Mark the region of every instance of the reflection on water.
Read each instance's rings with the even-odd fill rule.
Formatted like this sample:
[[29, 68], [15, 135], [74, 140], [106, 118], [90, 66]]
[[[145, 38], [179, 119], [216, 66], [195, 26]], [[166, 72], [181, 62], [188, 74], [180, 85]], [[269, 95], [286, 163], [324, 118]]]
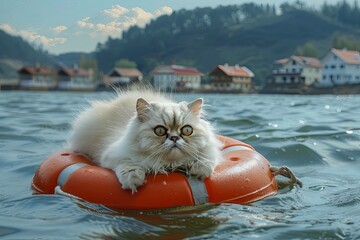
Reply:
[[[152, 212], [120, 213], [110, 212], [95, 205], [55, 195], [33, 195], [30, 186], [31, 179], [38, 166], [45, 157], [62, 147], [65, 141], [70, 123], [77, 112], [88, 105], [87, 100], [110, 98], [112, 93], [0, 92], [0, 190], [0, 236], [11, 239], [77, 239], [149, 239], [153, 238], [174, 239], [190, 238], [195, 239], [296, 239], [360, 239], [360, 177], [358, 172], [360, 159], [360, 115], [359, 96], [291, 96], [269, 95], [201, 95], [207, 105], [207, 117], [216, 124], [219, 133], [242, 140], [252, 145], [275, 166], [289, 165], [303, 182], [304, 188], [300, 189], [296, 188], [246, 206], [228, 204], [208, 205], [191, 208]], [[192, 100], [200, 96], [191, 93], [190, 95], [173, 95], [177, 100]]]

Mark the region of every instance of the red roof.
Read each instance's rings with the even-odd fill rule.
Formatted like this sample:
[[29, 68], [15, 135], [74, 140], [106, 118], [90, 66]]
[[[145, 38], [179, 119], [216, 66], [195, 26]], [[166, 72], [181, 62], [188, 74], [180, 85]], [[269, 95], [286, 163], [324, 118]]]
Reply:
[[89, 76], [91, 75], [91, 71], [89, 69], [75, 68], [64, 68], [60, 70], [59, 69], [59, 74], [62, 74], [70, 76]]
[[358, 51], [341, 50], [335, 49], [334, 48], [330, 51], [340, 58], [345, 62], [351, 64], [360, 64], [360, 55]]
[[142, 76], [142, 74], [138, 69], [134, 68], [122, 68], [119, 67], [115, 68], [107, 75], [111, 75], [114, 71], [115, 72], [119, 75], [125, 77], [138, 77]]
[[26, 73], [32, 75], [50, 75], [52, 74], [52, 70], [48, 67], [44, 66], [27, 66], [22, 68], [17, 72], [22, 73]]
[[289, 58], [281, 59], [276, 61], [277, 64], [281, 64], [282, 65], [286, 64], [290, 61], [293, 60], [299, 63], [308, 67], [317, 68], [322, 68], [322, 64], [321, 63], [318, 59], [313, 57], [309, 57], [299, 56], [294, 55]]
[[167, 66], [163, 65], [165, 66], [159, 66], [154, 69], [152, 73], [153, 73], [153, 75], [169, 74], [182, 75], [189, 75], [202, 76], [203, 74], [195, 68], [182, 66], [178, 65], [173, 65]]
[[245, 67], [235, 66], [222, 65], [218, 65], [217, 68], [219, 69], [227, 75], [233, 77], [254, 77], [254, 73], [252, 71]]

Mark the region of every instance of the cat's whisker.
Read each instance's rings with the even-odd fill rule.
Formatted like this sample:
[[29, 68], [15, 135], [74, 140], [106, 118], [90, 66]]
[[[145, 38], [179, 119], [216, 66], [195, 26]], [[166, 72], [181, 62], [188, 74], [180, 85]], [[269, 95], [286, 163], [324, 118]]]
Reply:
[[[188, 174], [202, 177], [208, 175], [216, 160], [215, 157], [221, 154], [217, 151], [216, 140], [213, 133], [214, 129], [206, 120], [203, 101], [196, 100], [189, 103], [184, 102], [178, 103], [163, 95], [148, 88], [138, 87], [128, 90], [116, 89], [117, 96], [114, 100], [93, 102], [90, 107], [78, 116], [72, 127], [72, 132], [69, 141], [70, 148], [83, 153], [92, 157], [97, 164], [116, 170], [119, 165], [130, 171], [120, 171], [118, 178], [123, 180], [123, 186], [130, 186], [134, 192], [138, 186], [143, 185], [144, 177], [137, 172], [144, 173], [165, 174], [178, 170], [182, 170]], [[186, 137], [186, 142], [177, 142], [174, 149], [164, 143], [164, 136], [155, 131], [154, 127], [160, 124], [165, 129], [167, 133], [176, 132], [177, 136], [182, 136], [183, 126], [188, 125], [195, 131]], [[128, 174], [133, 170], [135, 174]], [[127, 177], [121, 176], [127, 174]]]

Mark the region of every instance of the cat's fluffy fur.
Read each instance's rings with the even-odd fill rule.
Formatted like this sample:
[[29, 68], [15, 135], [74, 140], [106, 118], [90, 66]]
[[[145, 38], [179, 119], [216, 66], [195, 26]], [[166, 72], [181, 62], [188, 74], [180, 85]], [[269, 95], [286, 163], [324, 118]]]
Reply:
[[217, 139], [210, 123], [203, 118], [202, 99], [198, 99], [191, 103], [182, 102], [176, 103], [164, 96], [154, 92], [146, 90], [147, 91], [136, 91], [120, 92], [118, 97], [114, 100], [93, 102], [90, 108], [81, 113], [73, 123], [70, 137], [68, 142], [70, 149], [86, 154], [101, 166], [114, 170], [124, 189], [131, 189], [134, 193], [138, 187], [144, 184], [146, 172], [165, 173], [177, 170], [182, 170], [189, 174], [203, 179], [211, 175], [218, 161], [221, 157], [220, 150], [221, 144]]

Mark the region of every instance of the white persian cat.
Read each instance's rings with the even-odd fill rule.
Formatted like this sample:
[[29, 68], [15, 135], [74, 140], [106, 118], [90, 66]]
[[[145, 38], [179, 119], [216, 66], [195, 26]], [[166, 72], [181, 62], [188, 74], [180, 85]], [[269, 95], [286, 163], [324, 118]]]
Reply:
[[203, 99], [198, 99], [190, 103], [182, 102], [176, 103], [162, 95], [148, 90], [144, 91], [137, 90], [133, 91], [121, 92], [115, 100], [93, 102], [91, 107], [80, 114], [72, 125], [72, 131], [68, 142], [70, 149], [86, 154], [102, 167], [113, 169], [124, 189], [131, 189], [134, 194], [138, 186], [144, 185], [146, 173], [165, 173], [180, 170], [199, 178], [205, 178], [211, 175], [218, 161], [221, 157], [220, 148], [222, 144], [217, 139], [210, 123], [203, 118]]

